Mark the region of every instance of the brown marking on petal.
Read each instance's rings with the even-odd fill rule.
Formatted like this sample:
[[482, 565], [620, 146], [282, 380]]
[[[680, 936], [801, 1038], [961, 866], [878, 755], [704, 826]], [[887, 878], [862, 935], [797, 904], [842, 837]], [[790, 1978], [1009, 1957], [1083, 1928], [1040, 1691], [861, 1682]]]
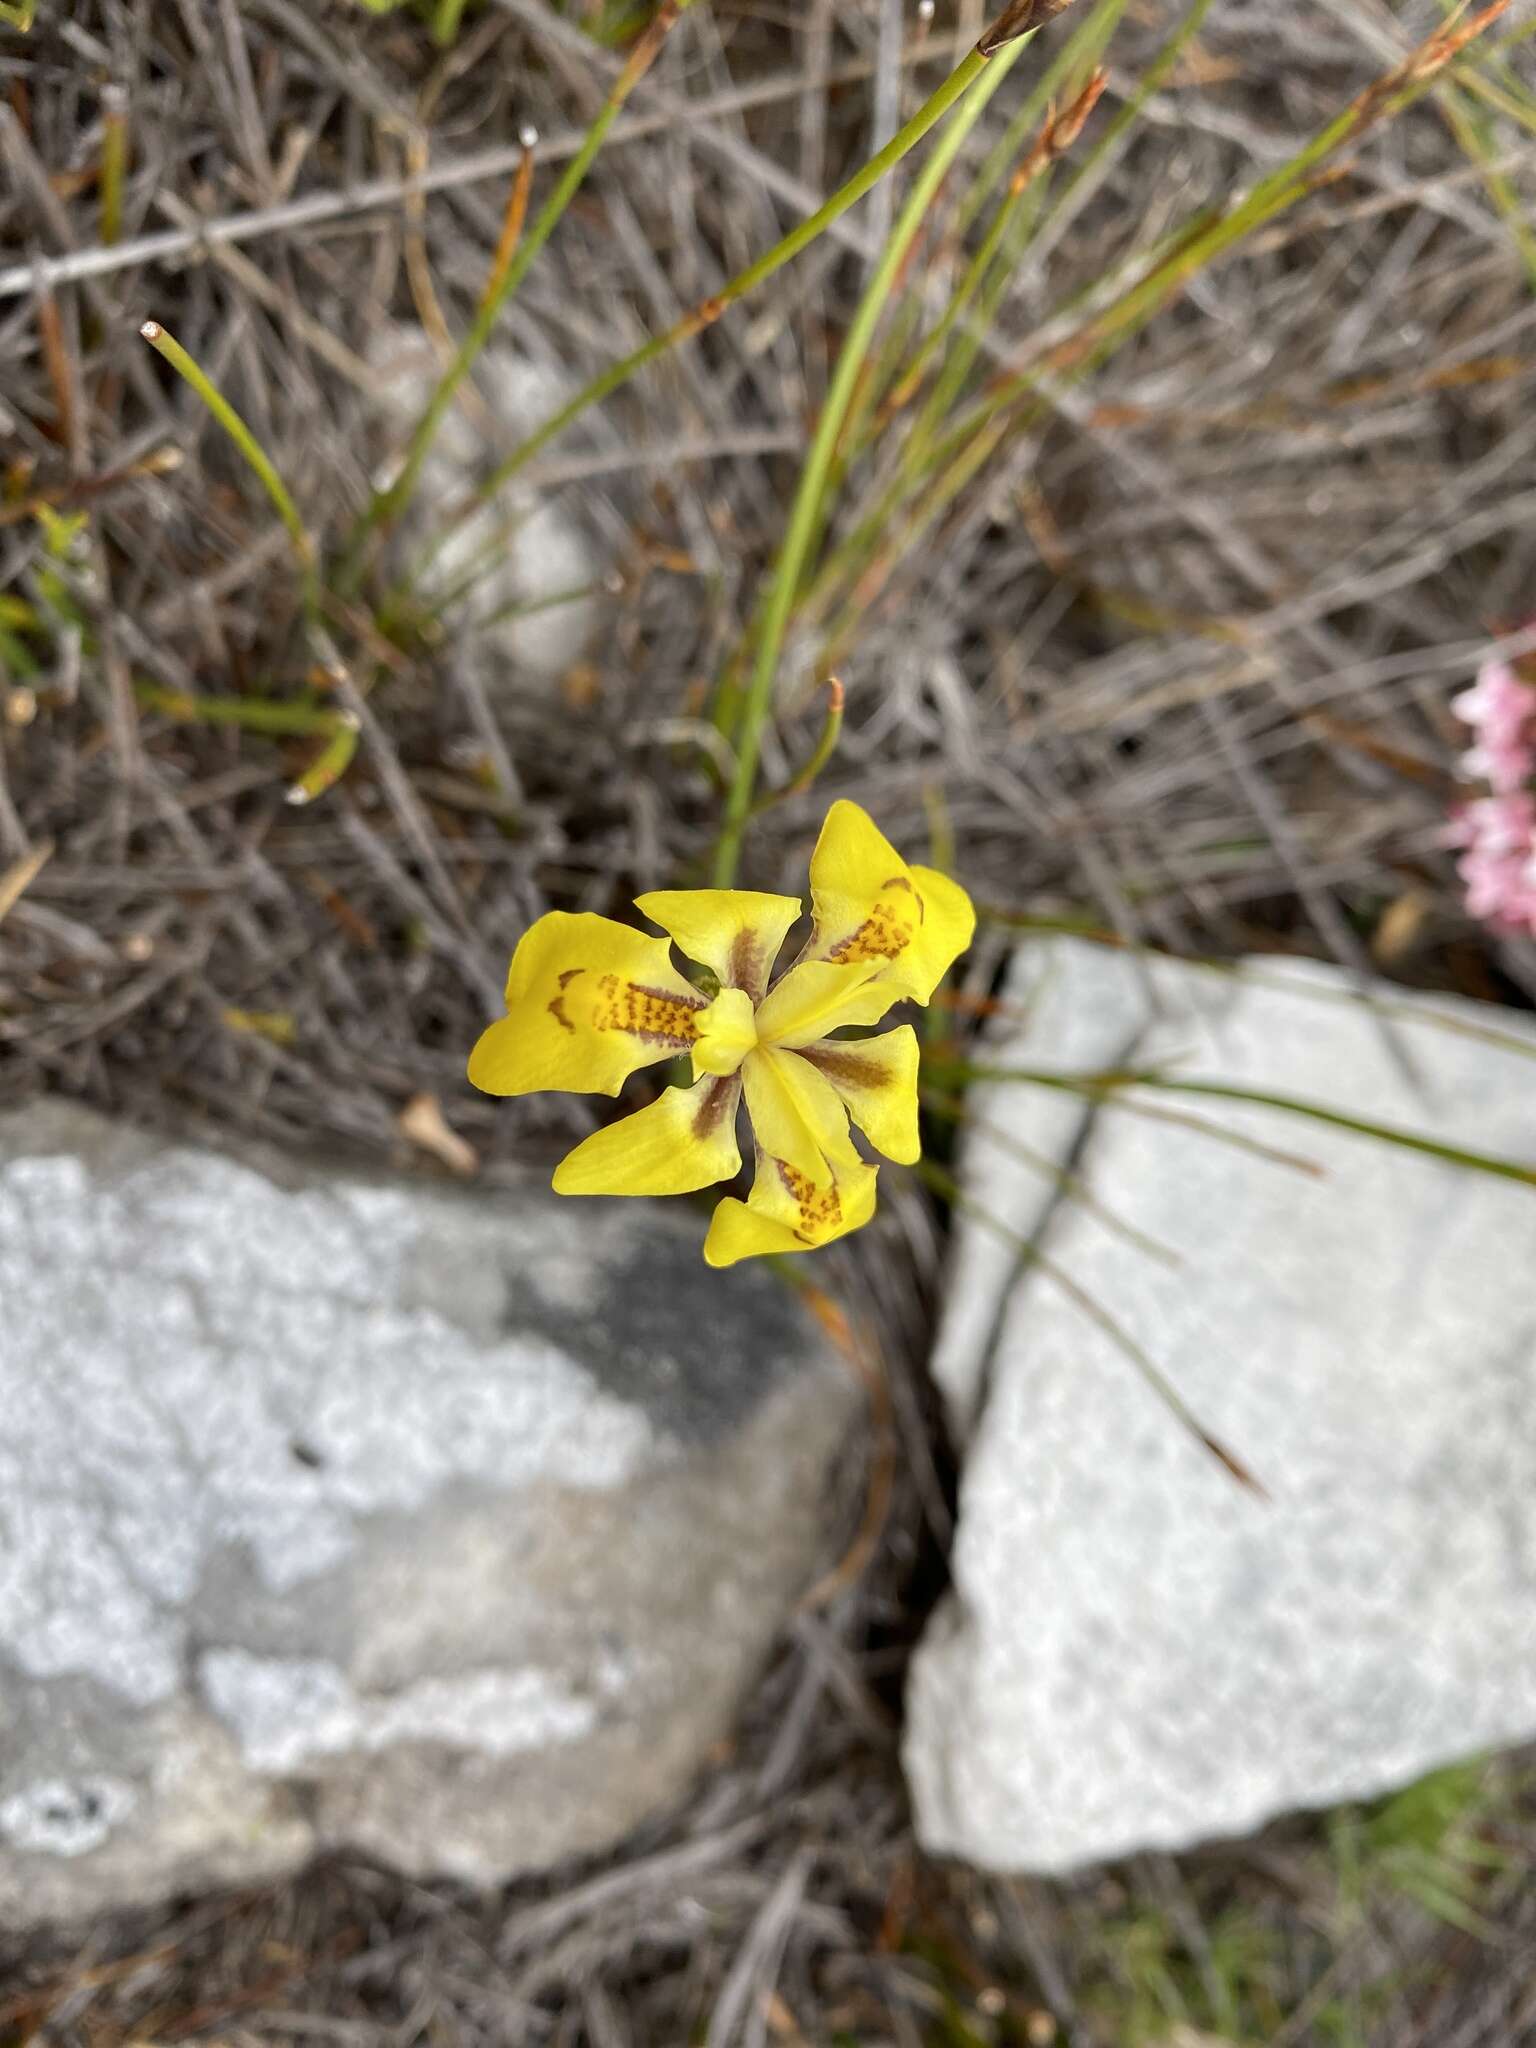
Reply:
[[669, 991], [623, 980], [612, 973], [600, 978], [592, 1016], [593, 1029], [623, 1031], [647, 1042], [685, 1049], [695, 1041], [698, 1035], [695, 1015], [706, 1007], [706, 998], [678, 996]]
[[545, 1008], [563, 1030], [575, 1030], [575, 1026], [565, 1015], [565, 992], [578, 975], [586, 974], [586, 967], [568, 967], [562, 975], [554, 975], [559, 983], [559, 993], [545, 1004]]
[[706, 1141], [719, 1127], [729, 1112], [733, 1112], [741, 1087], [739, 1074], [716, 1077], [705, 1091], [693, 1118], [692, 1131], [695, 1140]]
[[840, 1196], [835, 1182], [819, 1190], [806, 1176], [787, 1161], [775, 1158], [773, 1162], [782, 1184], [799, 1210], [800, 1228], [793, 1228], [793, 1234], [807, 1245], [813, 1245], [837, 1229], [842, 1219]]
[[917, 908], [917, 921], [920, 927], [925, 921], [925, 904], [923, 896], [908, 876], [900, 875], [887, 880], [882, 889], [901, 889], [906, 891], [912, 896]]
[[806, 1060], [833, 1082], [852, 1087], [878, 1087], [889, 1082], [892, 1077], [889, 1070], [876, 1061], [860, 1055], [856, 1044], [824, 1043], [798, 1049], [799, 1056]]
[[630, 983], [630, 988], [639, 996], [676, 1006], [680, 1011], [701, 1010], [708, 1007], [708, 997], [691, 991], [679, 996], [666, 989], [658, 989], [644, 984]]
[[764, 974], [761, 947], [755, 933], [744, 927], [733, 940], [728, 963], [728, 985], [745, 991], [756, 1002], [762, 998]]
[[564, 992], [572, 981], [586, 971], [583, 967], [576, 967], [560, 973], [557, 978], [561, 993], [546, 1006], [549, 1012], [563, 1028], [574, 1033], [577, 1027], [564, 1012]]

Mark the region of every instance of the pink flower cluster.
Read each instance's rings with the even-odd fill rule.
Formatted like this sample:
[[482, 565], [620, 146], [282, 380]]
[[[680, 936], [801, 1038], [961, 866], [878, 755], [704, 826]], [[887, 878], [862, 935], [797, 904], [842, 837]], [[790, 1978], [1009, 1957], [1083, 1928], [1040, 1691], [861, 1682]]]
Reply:
[[1508, 663], [1492, 659], [1481, 667], [1475, 687], [1453, 700], [1452, 709], [1473, 730], [1474, 744], [1461, 763], [1466, 773], [1487, 783], [1492, 794], [1461, 806], [1453, 816], [1448, 842], [1462, 850], [1457, 869], [1465, 885], [1468, 913], [1503, 930], [1536, 934], [1536, 688], [1522, 681]]

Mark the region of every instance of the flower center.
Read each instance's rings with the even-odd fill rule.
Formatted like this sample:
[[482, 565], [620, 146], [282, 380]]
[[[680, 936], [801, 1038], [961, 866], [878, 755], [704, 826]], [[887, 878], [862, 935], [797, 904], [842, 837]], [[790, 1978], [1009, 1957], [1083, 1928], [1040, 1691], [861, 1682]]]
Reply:
[[755, 1009], [750, 996], [742, 989], [725, 988], [696, 1016], [697, 1036], [691, 1048], [694, 1077], [733, 1075], [758, 1042]]

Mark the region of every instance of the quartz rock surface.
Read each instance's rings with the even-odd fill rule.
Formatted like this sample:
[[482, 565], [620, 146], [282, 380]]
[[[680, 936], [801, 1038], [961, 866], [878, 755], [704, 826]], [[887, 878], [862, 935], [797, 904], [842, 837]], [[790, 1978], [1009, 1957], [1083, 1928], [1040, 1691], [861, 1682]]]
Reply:
[[[1244, 1489], [1171, 1413], [1090, 1309], [983, 1224], [962, 1221], [934, 1366], [965, 1452], [952, 1592], [930, 1624], [909, 1681], [906, 1765], [925, 1846], [1002, 1870], [1044, 1872], [1246, 1832], [1282, 1811], [1372, 1797], [1452, 1760], [1536, 1737], [1536, 1190], [1248, 1104], [1141, 1093], [1153, 1115], [1002, 1081], [978, 1086], [963, 1180], [969, 1201], [1029, 1240], [1148, 1354], [1201, 1424], [1248, 1466], [1269, 1497]], [[1132, 1065], [1309, 1100], [1355, 1116], [1536, 1165], [1536, 1030], [1516, 1012], [1382, 988], [1367, 1006], [1335, 972], [1303, 963], [1253, 962], [1236, 978], [1066, 941], [1018, 953], [989, 1066], [1079, 1071]], [[1022, 1160], [1033, 1154], [1072, 1168], [1096, 1209]]]
[[684, 1790], [731, 1717], [819, 1553], [825, 1470], [858, 1408], [853, 1378], [771, 1273], [706, 1269], [695, 1224], [679, 1207], [561, 1202], [542, 1188], [477, 1195], [175, 1145], [48, 1101], [0, 1120], [0, 1917], [14, 1926], [287, 1871], [320, 1847], [348, 1845], [417, 1872], [489, 1881], [607, 1845]]

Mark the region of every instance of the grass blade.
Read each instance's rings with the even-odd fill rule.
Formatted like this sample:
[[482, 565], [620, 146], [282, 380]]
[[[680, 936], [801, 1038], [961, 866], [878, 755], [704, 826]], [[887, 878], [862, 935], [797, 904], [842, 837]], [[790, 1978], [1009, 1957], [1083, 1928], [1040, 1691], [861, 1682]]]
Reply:
[[1464, 1169], [1536, 1188], [1536, 1166], [1358, 1116], [1303, 1098], [1222, 1082], [1179, 1079], [1155, 1070], [1106, 1070], [1078, 1073], [1020, 1067], [997, 1067], [977, 1063], [963, 1067], [964, 1078], [994, 1082], [1009, 1081], [1048, 1087], [1063, 1087], [1109, 1100], [1132, 1088], [1261, 1107], [1340, 1130]]

